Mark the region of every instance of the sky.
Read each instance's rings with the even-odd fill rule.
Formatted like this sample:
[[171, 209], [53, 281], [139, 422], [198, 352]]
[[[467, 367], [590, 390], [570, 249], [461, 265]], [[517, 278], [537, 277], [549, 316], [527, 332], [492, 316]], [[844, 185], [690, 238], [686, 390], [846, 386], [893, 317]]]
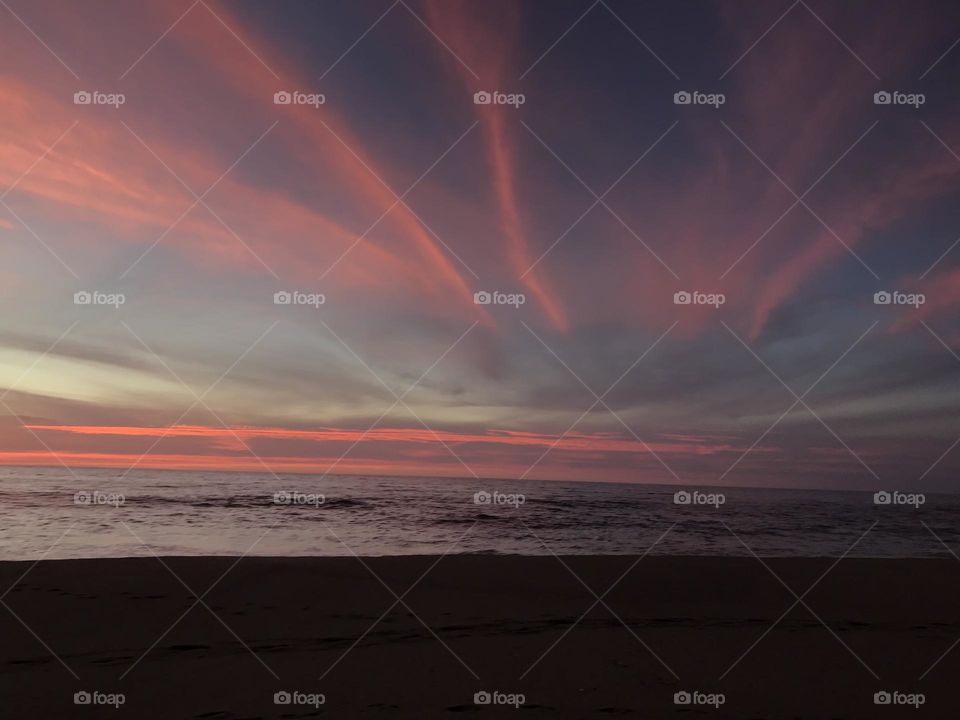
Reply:
[[953, 490], [960, 463], [960, 96], [960, 6], [947, 2], [633, 2], [618, 0], [400, 0], [85, 2], [4, 0], [0, 15], [0, 459], [4, 465], [454, 476], [778, 487]]

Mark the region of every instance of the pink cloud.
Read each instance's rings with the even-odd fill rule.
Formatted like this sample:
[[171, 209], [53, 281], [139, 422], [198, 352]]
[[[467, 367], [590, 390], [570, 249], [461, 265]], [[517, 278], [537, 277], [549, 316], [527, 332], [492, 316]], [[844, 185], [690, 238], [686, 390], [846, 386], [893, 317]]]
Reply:
[[[429, 22], [459, 56], [454, 58], [442, 47], [437, 50], [464, 86], [463, 97], [470, 98], [477, 90], [511, 92], [507, 70], [512, 66], [510, 59], [519, 30], [520, 18], [517, 6], [500, 6], [500, 11], [493, 16], [462, 0], [440, 2], [434, 0], [427, 5]], [[559, 331], [569, 330], [570, 323], [564, 308], [545, 278], [543, 267], [529, 270], [537, 259], [526, 236], [526, 230], [517, 183], [516, 167], [518, 151], [505, 118], [512, 109], [491, 105], [475, 105], [476, 116], [482, 127], [492, 185], [497, 202], [501, 228], [505, 237], [510, 264], [517, 276], [545, 312], [552, 326]], [[472, 70], [466, 69], [458, 57], [463, 57]]]

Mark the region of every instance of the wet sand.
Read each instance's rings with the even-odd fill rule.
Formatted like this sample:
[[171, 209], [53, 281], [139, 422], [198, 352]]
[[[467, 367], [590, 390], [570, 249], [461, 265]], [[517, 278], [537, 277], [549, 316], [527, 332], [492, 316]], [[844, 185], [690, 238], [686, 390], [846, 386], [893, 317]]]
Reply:
[[[0, 592], [17, 582], [0, 605], [0, 718], [399, 718], [488, 717], [939, 718], [960, 716], [960, 645], [934, 664], [960, 637], [960, 561], [843, 559], [798, 603], [788, 589], [755, 558], [647, 557], [614, 556], [564, 557], [469, 556], [374, 558], [163, 558], [113, 559], [0, 563]], [[800, 596], [834, 563], [833, 559], [768, 559], [769, 568]], [[874, 692], [924, 693], [924, 705], [874, 705]], [[676, 705], [675, 692], [699, 692], [693, 705]], [[486, 691], [498, 702], [523, 704], [475, 704], [475, 693]], [[74, 705], [74, 693], [89, 691], [94, 704]], [[276, 692], [290, 692], [295, 704], [275, 704]]]

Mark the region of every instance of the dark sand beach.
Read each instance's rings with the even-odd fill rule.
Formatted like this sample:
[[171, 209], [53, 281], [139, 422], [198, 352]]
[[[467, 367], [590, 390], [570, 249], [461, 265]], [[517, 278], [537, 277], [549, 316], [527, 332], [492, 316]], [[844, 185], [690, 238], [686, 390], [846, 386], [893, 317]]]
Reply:
[[[27, 573], [4, 598], [0, 613], [3, 718], [260, 718], [611, 717], [820, 718], [957, 717], [960, 707], [956, 682], [960, 651], [945, 653], [960, 636], [960, 563], [953, 559], [905, 560], [842, 559], [782, 559], [728, 558], [645, 557], [605, 594], [637, 559], [629, 556], [526, 557], [461, 555], [378, 558], [175, 558], [155, 559], [104, 559], [1, 563], [0, 576], [4, 590]], [[74, 705], [74, 692], [123, 693], [123, 706]], [[874, 705], [874, 692], [924, 693], [924, 705]], [[474, 704], [474, 694], [482, 691], [524, 695], [521, 707]], [[674, 704], [675, 692], [723, 693], [722, 706]], [[323, 704], [276, 705], [277, 691], [323, 695]], [[797, 600], [770, 570], [804, 600], [790, 610]]]

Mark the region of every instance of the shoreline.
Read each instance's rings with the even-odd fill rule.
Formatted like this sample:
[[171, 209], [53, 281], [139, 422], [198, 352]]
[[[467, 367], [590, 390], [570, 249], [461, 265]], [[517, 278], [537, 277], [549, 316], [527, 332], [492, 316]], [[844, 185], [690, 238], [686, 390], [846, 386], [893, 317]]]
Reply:
[[[594, 561], [600, 558], [638, 558], [638, 553], [569, 554], [553, 553], [545, 550], [539, 553], [503, 553], [491, 551], [465, 551], [445, 553], [418, 553], [372, 554], [346, 552], [335, 555], [266, 555], [231, 553], [196, 555], [149, 553], [138, 555], [57, 558], [37, 557], [18, 559], [0, 559], [0, 572], [5, 565], [21, 565], [63, 563], [91, 563], [153, 560], [174, 561], [224, 561], [246, 559], [281, 562], [292, 561], [336, 561], [348, 559], [373, 560], [430, 560], [462, 558], [493, 558], [509, 560], [538, 559], [549, 558], [553, 559]], [[653, 550], [645, 556], [644, 563], [654, 559], [687, 562], [739, 561], [750, 560], [756, 563], [758, 558], [764, 562], [833, 561], [837, 559], [836, 555], [766, 555], [757, 551], [756, 557], [745, 550], [740, 555], [719, 555], [658, 553]], [[843, 562], [939, 562], [951, 559], [956, 562], [949, 550], [933, 551], [925, 556], [848, 555]]]

